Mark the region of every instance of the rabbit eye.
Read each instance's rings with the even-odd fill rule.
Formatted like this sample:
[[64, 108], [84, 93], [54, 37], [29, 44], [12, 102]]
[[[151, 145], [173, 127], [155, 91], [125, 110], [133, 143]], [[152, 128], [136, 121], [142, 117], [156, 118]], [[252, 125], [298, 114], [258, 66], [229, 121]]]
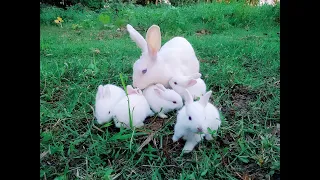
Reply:
[[177, 85], [177, 82], [174, 82], [175, 85]]
[[174, 101], [172, 102], [175, 104], [178, 102]]
[[147, 71], [147, 69], [145, 69], [141, 71], [143, 72], [141, 73], [145, 74]]
[[109, 113], [110, 115], [110, 110]]
[[189, 118], [190, 122], [192, 119], [190, 115]]

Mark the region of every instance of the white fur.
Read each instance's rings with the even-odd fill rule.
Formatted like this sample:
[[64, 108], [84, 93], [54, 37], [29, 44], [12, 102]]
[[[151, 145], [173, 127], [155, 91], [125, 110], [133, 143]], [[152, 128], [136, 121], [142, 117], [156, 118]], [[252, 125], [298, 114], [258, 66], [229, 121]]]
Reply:
[[183, 105], [182, 99], [180, 95], [173, 90], [169, 89], [167, 89], [161, 84], [155, 84], [157, 85], [152, 85], [148, 87], [143, 90], [143, 93], [149, 104], [151, 108], [154, 112], [158, 113], [159, 117], [163, 118], [167, 118], [167, 116], [165, 113], [175, 110], [180, 109]]
[[[130, 103], [130, 111], [132, 116], [133, 126], [138, 128], [143, 126], [144, 125], [143, 121], [149, 116], [151, 116], [154, 114], [151, 110], [149, 105], [146, 99], [143, 95], [140, 89], [136, 88], [137, 89], [133, 89], [132, 86], [128, 85], [127, 88], [128, 95]], [[119, 128], [123, 125], [127, 128], [130, 128], [130, 121], [128, 109], [128, 99], [125, 95], [116, 105], [114, 109], [114, 113], [115, 115], [114, 120], [115, 126]]]
[[[135, 30], [132, 26], [128, 24], [127, 29], [130, 35], [130, 37], [137, 45], [142, 50], [142, 54], [138, 60], [134, 63], [133, 68], [133, 86], [138, 88], [143, 89], [152, 84], [160, 83], [161, 84], [168, 88], [169, 86], [169, 81], [173, 76], [182, 75], [188, 75], [199, 72], [199, 62], [195, 54], [194, 50], [192, 46], [185, 38], [181, 37], [175, 37], [168, 41], [161, 48], [161, 34], [159, 26], [153, 25], [149, 28], [146, 35], [146, 39], [144, 39], [140, 33]], [[143, 71], [147, 71], [144, 74]]]
[[189, 91], [193, 98], [193, 99], [197, 99], [199, 97], [203, 96], [206, 92], [206, 85], [204, 81], [200, 78], [201, 76], [201, 74], [200, 73], [196, 73], [188, 76], [176, 76], [170, 79], [169, 84], [174, 91], [175, 91], [182, 96], [182, 97], [185, 101], [183, 94], [184, 94], [186, 89]]
[[110, 84], [106, 84], [108, 85], [99, 85], [97, 93], [96, 92], [95, 110], [94, 114], [96, 118], [98, 123], [101, 124], [108, 122], [112, 119], [114, 113], [113, 112], [113, 108], [115, 107], [116, 103], [118, 103], [121, 98], [125, 97], [125, 91], [121, 88], [117, 86]]
[[[217, 130], [220, 126], [221, 122], [219, 112], [216, 107], [215, 107], [210, 103], [208, 101], [211, 95], [211, 91], [207, 92], [204, 96], [200, 97], [200, 101], [193, 101], [192, 96], [187, 89], [185, 95], [186, 102], [184, 107], [178, 112], [177, 121], [174, 128], [174, 134], [172, 138], [173, 142], [175, 142], [182, 137], [186, 142], [183, 151], [187, 153], [191, 152], [194, 148], [201, 140], [204, 135], [207, 140], [211, 140], [213, 139], [211, 135], [208, 130], [209, 127], [212, 130]], [[199, 134], [200, 131], [204, 134]], [[188, 119], [191, 117], [191, 120]]]
[[163, 2], [166, 4], [171, 5], [171, 2], [168, 0], [160, 0], [160, 3]]
[[266, 4], [269, 5], [275, 6], [277, 2], [280, 2], [280, 0], [259, 0], [259, 4], [257, 5], [261, 6]]

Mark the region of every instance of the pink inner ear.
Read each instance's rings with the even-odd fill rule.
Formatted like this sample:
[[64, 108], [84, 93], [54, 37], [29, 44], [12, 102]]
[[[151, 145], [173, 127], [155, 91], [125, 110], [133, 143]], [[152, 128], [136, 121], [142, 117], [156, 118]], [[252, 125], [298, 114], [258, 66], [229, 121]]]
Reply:
[[157, 87], [163, 91], [167, 90], [166, 89], [162, 84], [156, 84]]
[[127, 91], [128, 95], [135, 93], [135, 90], [131, 87], [133, 86], [127, 85]]
[[159, 89], [154, 89], [154, 90], [159, 97], [161, 97], [161, 93]]
[[126, 87], [128, 95], [132, 94], [137, 93], [135, 89], [130, 85], [126, 85], [128, 86]]
[[150, 56], [154, 61], [156, 58], [157, 54], [157, 50], [151, 46], [149, 44], [148, 47], [148, 51]]
[[154, 25], [152, 25], [148, 30], [146, 35], [146, 39], [148, 46], [149, 55], [153, 58], [155, 58], [157, 54], [161, 47], [161, 35], [160, 28], [158, 26]]
[[187, 85], [187, 87], [190, 87], [196, 84], [198, 82], [194, 79], [191, 80], [190, 79]]
[[128, 91], [127, 89], [128, 95], [135, 94], [137, 94], [137, 91], [134, 89], [128, 89]]

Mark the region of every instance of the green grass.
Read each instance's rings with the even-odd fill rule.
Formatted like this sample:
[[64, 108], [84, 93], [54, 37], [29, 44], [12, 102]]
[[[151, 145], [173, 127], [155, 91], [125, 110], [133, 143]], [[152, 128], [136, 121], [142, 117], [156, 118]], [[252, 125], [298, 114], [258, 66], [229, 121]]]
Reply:
[[[40, 52], [40, 179], [113, 179], [236, 179], [252, 177], [262, 179], [280, 173], [280, 64], [279, 14], [280, 5], [257, 7], [244, 6], [240, 4], [218, 4], [214, 3], [180, 7], [175, 9], [166, 7], [123, 7], [119, 13], [118, 17], [107, 10], [96, 12], [72, 9], [65, 11], [53, 8], [42, 9], [40, 16], [41, 25]], [[170, 113], [170, 118], [165, 121], [151, 118], [145, 128], [137, 129], [133, 135], [131, 130], [115, 129], [112, 123], [102, 126], [97, 125], [94, 120], [92, 109], [98, 85], [110, 83], [121, 86], [120, 74], [122, 73], [127, 84], [131, 84], [132, 64], [140, 55], [140, 51], [123, 28], [117, 31], [117, 25], [104, 28], [97, 18], [102, 11], [110, 14], [112, 23], [118, 19], [129, 22], [144, 35], [147, 28], [153, 24], [159, 24], [163, 35], [162, 44], [174, 36], [185, 36], [193, 46], [200, 61], [200, 70], [207, 85], [213, 92], [211, 100], [220, 110], [224, 120], [213, 142], [202, 141], [192, 153], [185, 155], [180, 154], [185, 142], [172, 143], [173, 128], [176, 117], [175, 113]], [[62, 28], [50, 23], [60, 15], [65, 21]], [[151, 141], [139, 151], [137, 150], [152, 133]], [[210, 33], [198, 35], [196, 32], [204, 29]], [[81, 29], [73, 29], [72, 24], [82, 25]]]

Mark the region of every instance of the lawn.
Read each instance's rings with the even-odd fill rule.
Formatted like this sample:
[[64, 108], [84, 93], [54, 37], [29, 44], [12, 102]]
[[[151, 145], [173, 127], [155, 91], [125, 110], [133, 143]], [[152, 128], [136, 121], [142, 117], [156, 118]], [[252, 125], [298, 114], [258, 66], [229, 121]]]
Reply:
[[[280, 4], [273, 6], [252, 7], [237, 3], [226, 4], [222, 3], [201, 4], [178, 7], [159, 6], [139, 7], [130, 6], [120, 7], [117, 14], [112, 8], [94, 11], [78, 6], [65, 10], [47, 7], [40, 10], [40, 179], [247, 179], [273, 179], [280, 174], [280, 14]], [[122, 74], [127, 84], [132, 84], [132, 65], [140, 57], [141, 51], [130, 38], [124, 27], [128, 22], [144, 36], [149, 26], [156, 24], [160, 26], [162, 34], [162, 45], [174, 36], [183, 36], [191, 43], [200, 62], [200, 71], [208, 89], [213, 91], [211, 101], [221, 110], [222, 124], [212, 142], [203, 141], [189, 154], [182, 154], [183, 140], [173, 143], [171, 139], [176, 118], [176, 112], [169, 113], [169, 119], [148, 118], [144, 127], [134, 131], [114, 128], [113, 123], [98, 126], [93, 116], [94, 100], [98, 85], [110, 83], [121, 86], [120, 74]], [[64, 21], [61, 26], [53, 22], [59, 15]]]

